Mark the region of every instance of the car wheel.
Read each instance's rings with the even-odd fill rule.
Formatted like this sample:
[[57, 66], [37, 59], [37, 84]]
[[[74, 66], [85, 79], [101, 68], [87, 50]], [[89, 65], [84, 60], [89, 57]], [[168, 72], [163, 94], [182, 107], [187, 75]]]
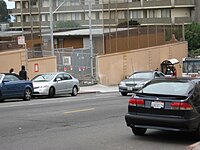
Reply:
[[24, 95], [23, 100], [26, 101], [30, 100], [32, 95], [32, 90], [30, 88], [26, 88], [24, 92]]
[[147, 129], [148, 128], [142, 128], [136, 127], [132, 127], [132, 130], [133, 134], [138, 135], [144, 135], [146, 133]]
[[77, 87], [74, 86], [72, 90], [72, 91], [71, 95], [74, 96], [76, 96], [78, 93], [78, 91]]
[[122, 97], [123, 96], [127, 96], [127, 93], [125, 92], [121, 92]]
[[1, 91], [0, 93], [0, 102], [3, 102], [4, 100], [2, 97]]
[[55, 93], [55, 91], [54, 87], [50, 87], [49, 92], [48, 98], [49, 97], [51, 98], [54, 97]]

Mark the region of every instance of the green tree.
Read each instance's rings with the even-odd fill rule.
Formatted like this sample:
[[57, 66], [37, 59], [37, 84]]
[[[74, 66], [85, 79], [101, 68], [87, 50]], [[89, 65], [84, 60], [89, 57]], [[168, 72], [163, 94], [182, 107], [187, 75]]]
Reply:
[[200, 25], [196, 23], [192, 23], [191, 25], [186, 26], [185, 31], [185, 38], [187, 42], [188, 40], [188, 44], [189, 54], [191, 53], [195, 54], [199, 51], [197, 50], [200, 49]]
[[132, 19], [128, 21], [128, 24], [127, 21], [122, 22], [117, 25], [117, 27], [127, 27], [128, 25], [131, 26], [136, 26], [140, 25], [138, 21], [134, 20], [132, 20]]
[[9, 14], [8, 13], [7, 5], [5, 1], [4, 0], [0, 0], [0, 22], [10, 22], [10, 18], [11, 18]]

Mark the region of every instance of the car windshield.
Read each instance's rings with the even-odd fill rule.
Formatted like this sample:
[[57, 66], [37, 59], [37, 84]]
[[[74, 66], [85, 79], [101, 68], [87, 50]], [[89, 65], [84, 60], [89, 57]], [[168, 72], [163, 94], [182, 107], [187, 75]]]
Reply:
[[138, 72], [133, 74], [128, 78], [144, 78], [145, 80], [145, 78], [149, 79], [153, 78], [153, 73], [151, 72]]
[[1, 73], [0, 76], [0, 80], [2, 80], [3, 75]]
[[153, 94], [168, 95], [187, 95], [191, 89], [190, 89], [191, 87], [191, 83], [187, 82], [169, 82], [165, 81], [167, 82], [153, 82], [148, 85], [139, 91], [139, 93]]
[[33, 82], [47, 82], [53, 79], [55, 75], [56, 74], [43, 74], [39, 75], [32, 79]]

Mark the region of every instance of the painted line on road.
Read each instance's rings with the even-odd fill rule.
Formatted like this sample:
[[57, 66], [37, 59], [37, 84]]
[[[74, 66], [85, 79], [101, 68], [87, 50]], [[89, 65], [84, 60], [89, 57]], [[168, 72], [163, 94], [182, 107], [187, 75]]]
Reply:
[[66, 112], [63, 113], [65, 114], [70, 114], [74, 113], [83, 112], [95, 110], [95, 108], [90, 108], [86, 109], [79, 109]]

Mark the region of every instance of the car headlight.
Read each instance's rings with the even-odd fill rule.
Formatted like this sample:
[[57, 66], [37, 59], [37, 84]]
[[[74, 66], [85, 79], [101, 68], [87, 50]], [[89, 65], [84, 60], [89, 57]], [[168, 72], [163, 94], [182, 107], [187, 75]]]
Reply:
[[126, 83], [122, 81], [123, 82], [120, 82], [119, 86], [126, 86]]

